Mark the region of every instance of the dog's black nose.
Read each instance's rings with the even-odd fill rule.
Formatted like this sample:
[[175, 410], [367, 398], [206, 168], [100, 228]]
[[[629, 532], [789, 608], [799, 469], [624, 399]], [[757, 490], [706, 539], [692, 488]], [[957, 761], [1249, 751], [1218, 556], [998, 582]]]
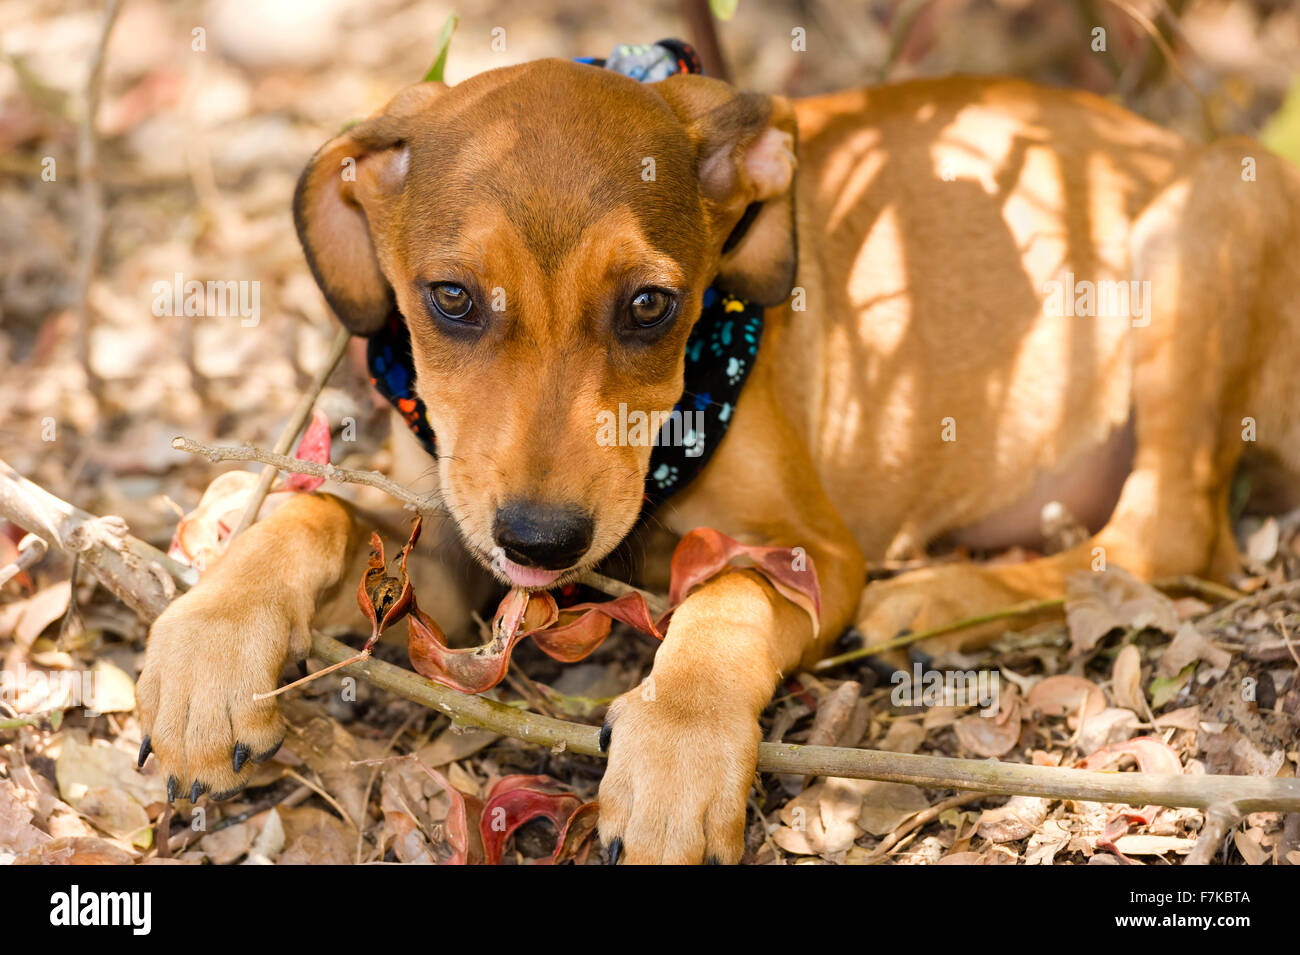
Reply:
[[584, 511], [575, 507], [558, 508], [513, 501], [500, 508], [496, 515], [493, 529], [494, 539], [509, 559], [521, 565], [551, 570], [558, 570], [570, 568], [591, 546], [595, 521]]

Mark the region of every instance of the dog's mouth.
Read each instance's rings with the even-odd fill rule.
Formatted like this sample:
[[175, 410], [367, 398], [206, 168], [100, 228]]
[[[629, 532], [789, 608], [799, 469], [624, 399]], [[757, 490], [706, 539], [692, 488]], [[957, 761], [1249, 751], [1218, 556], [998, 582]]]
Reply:
[[482, 562], [503, 582], [512, 587], [530, 591], [541, 591], [553, 589], [574, 581], [581, 575], [584, 569], [581, 564], [561, 569], [550, 569], [525, 565], [510, 559], [500, 547], [495, 547], [489, 556], [479, 555]]

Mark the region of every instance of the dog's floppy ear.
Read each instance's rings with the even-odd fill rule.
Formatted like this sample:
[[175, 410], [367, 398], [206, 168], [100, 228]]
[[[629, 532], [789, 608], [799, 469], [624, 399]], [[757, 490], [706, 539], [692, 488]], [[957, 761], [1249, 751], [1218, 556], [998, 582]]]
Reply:
[[793, 108], [784, 97], [738, 92], [726, 82], [696, 75], [678, 74], [655, 85], [682, 122], [696, 149], [696, 166], [714, 240], [721, 247], [717, 284], [725, 291], [767, 307], [781, 303], [794, 286], [797, 262], [794, 193], [796, 126]]
[[350, 331], [369, 335], [382, 327], [394, 305], [393, 292], [380, 266], [384, 251], [376, 248], [375, 239], [384, 235], [406, 177], [409, 158], [405, 142], [415, 118], [447, 88], [441, 83], [426, 82], [404, 89], [380, 111], [326, 143], [313, 157], [299, 179], [293, 203], [295, 225], [310, 268], [332, 310]]

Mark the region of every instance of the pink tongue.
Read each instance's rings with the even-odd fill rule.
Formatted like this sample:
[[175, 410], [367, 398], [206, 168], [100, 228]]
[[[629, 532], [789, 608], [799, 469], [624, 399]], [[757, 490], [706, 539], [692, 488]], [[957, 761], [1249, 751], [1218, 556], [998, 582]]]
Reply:
[[522, 566], [506, 558], [501, 558], [500, 563], [501, 568], [512, 583], [520, 587], [544, 587], [552, 583], [561, 576], [562, 571], [553, 571]]

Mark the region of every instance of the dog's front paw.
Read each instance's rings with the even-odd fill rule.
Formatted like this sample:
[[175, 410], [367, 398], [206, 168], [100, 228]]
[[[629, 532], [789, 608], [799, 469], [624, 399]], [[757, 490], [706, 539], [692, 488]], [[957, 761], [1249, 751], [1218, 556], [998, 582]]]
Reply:
[[620, 697], [611, 707], [600, 738], [610, 760], [599, 791], [599, 829], [610, 860], [634, 863], [698, 864], [704, 862], [733, 864], [739, 862], [744, 846], [746, 801], [755, 773], [760, 730], [755, 713], [732, 700], [710, 699], [689, 688], [655, 683], [653, 675], [639, 687]]
[[214, 799], [230, 798], [247, 784], [251, 771], [248, 764], [268, 760], [285, 737], [285, 724], [274, 699], [256, 700], [255, 694], [268, 692], [276, 688], [287, 654], [303, 659], [310, 644], [308, 621], [298, 620], [276, 600], [249, 593], [236, 593], [225, 587], [205, 584], [177, 600], [153, 623], [137, 692], [139, 716], [145, 737], [140, 753], [141, 766], [152, 751], [160, 761], [168, 780], [168, 796], [195, 800], [204, 792]]

